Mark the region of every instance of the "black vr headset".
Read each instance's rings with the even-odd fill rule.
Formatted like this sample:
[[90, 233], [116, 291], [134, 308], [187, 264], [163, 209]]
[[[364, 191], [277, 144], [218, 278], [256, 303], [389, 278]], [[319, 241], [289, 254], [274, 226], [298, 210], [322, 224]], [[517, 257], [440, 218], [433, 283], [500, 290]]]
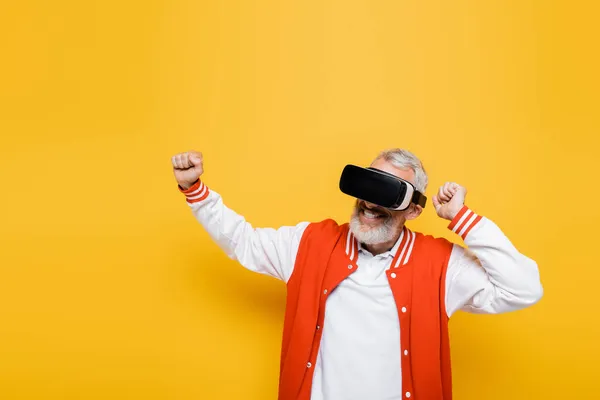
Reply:
[[398, 211], [406, 210], [412, 203], [419, 205], [424, 208], [427, 200], [425, 195], [416, 190], [413, 184], [384, 171], [374, 168], [365, 168], [353, 165], [346, 165], [341, 175], [339, 186], [341, 191], [346, 194], [361, 200], [366, 201], [391, 210]]

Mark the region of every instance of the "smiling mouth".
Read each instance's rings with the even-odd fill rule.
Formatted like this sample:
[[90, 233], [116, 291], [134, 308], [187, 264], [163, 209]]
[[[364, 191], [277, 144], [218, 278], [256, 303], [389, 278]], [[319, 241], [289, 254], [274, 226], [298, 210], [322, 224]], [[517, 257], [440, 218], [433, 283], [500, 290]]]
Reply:
[[364, 217], [371, 220], [382, 219], [388, 218], [388, 214], [377, 210], [372, 209], [368, 209], [364, 207], [361, 207], [360, 210]]

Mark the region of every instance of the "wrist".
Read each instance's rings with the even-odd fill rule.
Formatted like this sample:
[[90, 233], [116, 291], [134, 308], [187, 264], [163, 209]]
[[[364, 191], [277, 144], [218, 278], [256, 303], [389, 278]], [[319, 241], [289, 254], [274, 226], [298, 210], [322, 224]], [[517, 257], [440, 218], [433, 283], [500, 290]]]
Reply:
[[179, 191], [185, 195], [187, 202], [191, 204], [195, 203], [200, 202], [207, 198], [210, 192], [207, 186], [199, 179], [191, 185], [188, 189], [184, 189], [179, 183]]
[[448, 214], [446, 217], [446, 219], [450, 221], [454, 221], [458, 215], [466, 207], [464, 204], [459, 207], [454, 209], [449, 210]]
[[187, 191], [193, 186], [199, 182], [199, 178], [192, 182], [178, 182], [179, 189], [183, 191]]

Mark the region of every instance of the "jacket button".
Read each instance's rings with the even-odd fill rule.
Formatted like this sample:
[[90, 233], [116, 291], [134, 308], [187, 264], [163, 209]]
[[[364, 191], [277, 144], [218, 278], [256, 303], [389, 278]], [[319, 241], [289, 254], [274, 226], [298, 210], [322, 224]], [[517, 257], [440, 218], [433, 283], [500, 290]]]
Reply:
[[320, 325], [317, 325], [316, 328], [318, 331], [320, 329]]
[[326, 293], [328, 292], [326, 288], [323, 293], [326, 294], [328, 294]]
[[312, 365], [309, 361], [307, 364], [307, 368], [311, 368]]
[[408, 350], [404, 350], [404, 355], [407, 356], [408, 354]]
[[348, 265], [348, 269], [352, 269], [354, 267], [352, 265]]
[[409, 398], [411, 397], [411, 393], [410, 392], [406, 392], [406, 397]]
[[396, 273], [392, 273], [390, 274], [391, 278], [395, 278], [396, 277]]
[[406, 313], [407, 310], [406, 307], [402, 307], [401, 311], [404, 313]]

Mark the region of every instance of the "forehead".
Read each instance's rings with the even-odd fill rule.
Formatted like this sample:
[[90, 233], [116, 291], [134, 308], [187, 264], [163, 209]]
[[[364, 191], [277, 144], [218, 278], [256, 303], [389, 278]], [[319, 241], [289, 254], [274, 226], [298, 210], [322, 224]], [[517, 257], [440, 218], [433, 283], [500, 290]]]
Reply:
[[411, 168], [404, 169], [398, 168], [393, 165], [389, 162], [384, 159], [378, 159], [373, 162], [370, 166], [392, 174], [400, 178], [410, 182], [414, 184], [415, 179], [414, 172]]

